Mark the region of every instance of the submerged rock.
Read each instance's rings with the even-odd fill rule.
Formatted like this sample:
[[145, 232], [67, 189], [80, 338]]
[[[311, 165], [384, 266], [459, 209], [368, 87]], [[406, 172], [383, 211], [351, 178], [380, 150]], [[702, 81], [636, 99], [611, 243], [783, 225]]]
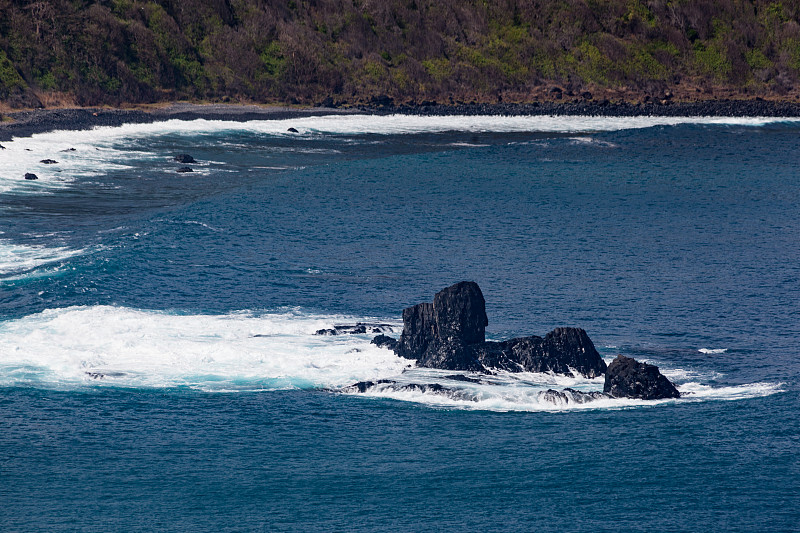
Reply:
[[441, 394], [460, 399], [475, 399], [468, 396], [465, 391], [461, 391], [444, 386], [438, 383], [407, 383], [403, 384], [393, 380], [384, 379], [375, 381], [362, 381], [341, 389], [342, 392], [349, 393], [365, 393], [372, 390], [403, 392], [415, 392]]
[[37, 175], [32, 173], [27, 173], [24, 175], [24, 179], [27, 180], [35, 180], [39, 179]]
[[179, 154], [174, 157], [174, 160], [180, 163], [187, 164], [196, 163], [196, 161], [191, 155], [187, 154]]
[[575, 404], [584, 404], [599, 399], [611, 398], [606, 394], [597, 391], [585, 392], [570, 388], [566, 388], [562, 391], [558, 391], [553, 389], [549, 389], [538, 394], [539, 399], [558, 405]]
[[44, 159], [40, 161], [40, 162], [44, 164], [55, 164], [59, 163], [55, 160], [51, 159]]
[[321, 329], [316, 331], [314, 335], [328, 335], [355, 334], [362, 334], [371, 333], [371, 334], [388, 332], [392, 332], [392, 326], [388, 324], [364, 323], [359, 322], [354, 325], [336, 325], [332, 328]]
[[615, 398], [632, 398], [648, 400], [675, 398], [680, 398], [680, 393], [674, 385], [664, 376], [660, 372], [657, 366], [639, 362], [634, 359], [619, 355], [608, 367], [606, 374], [603, 392]]
[[473, 282], [461, 282], [444, 289], [435, 295], [433, 303], [421, 303], [403, 310], [404, 329], [395, 351], [399, 356], [417, 361], [419, 366], [440, 369], [482, 371], [493, 369], [501, 369], [513, 372], [553, 372], [566, 375], [573, 375], [570, 369], [574, 369], [584, 376], [592, 378], [602, 375], [606, 369], [606, 365], [595, 348], [585, 331], [579, 328], [559, 328], [547, 334], [544, 338], [533, 336], [513, 339], [501, 342], [485, 342], [485, 331], [488, 321], [485, 310], [485, 301], [479, 286]]
[[190, 167], [182, 167], [176, 170], [179, 173], [186, 173], [193, 172], [193, 169]]
[[74, 148], [69, 148], [67, 149], [61, 150], [61, 152], [73, 152], [77, 150]]

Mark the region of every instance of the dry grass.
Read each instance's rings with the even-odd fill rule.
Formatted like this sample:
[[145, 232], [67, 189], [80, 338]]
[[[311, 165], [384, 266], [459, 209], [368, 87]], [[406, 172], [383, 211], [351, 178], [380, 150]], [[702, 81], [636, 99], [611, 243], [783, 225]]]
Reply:
[[37, 92], [35, 94], [45, 108], [49, 109], [72, 108], [79, 107], [73, 95], [63, 92], [50, 91], [44, 92]]

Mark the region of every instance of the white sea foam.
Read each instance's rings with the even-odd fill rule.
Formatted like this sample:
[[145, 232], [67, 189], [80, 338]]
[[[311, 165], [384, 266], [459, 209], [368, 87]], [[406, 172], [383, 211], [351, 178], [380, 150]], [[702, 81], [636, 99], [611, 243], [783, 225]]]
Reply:
[[64, 261], [85, 251], [60, 247], [51, 247], [15, 244], [8, 241], [0, 240], [0, 281], [18, 278], [20, 274], [29, 272], [43, 266]]
[[309, 315], [291, 311], [273, 314], [235, 313], [223, 315], [184, 315], [106, 306], [55, 309], [0, 324], [0, 386], [18, 385], [69, 388], [88, 385], [156, 388], [184, 386], [204, 390], [250, 390], [321, 387], [339, 387], [361, 380], [376, 379], [399, 374], [410, 362], [369, 343], [370, 335], [315, 336], [315, 330], [366, 319], [341, 316]]
[[227, 131], [251, 132], [275, 135], [297, 136], [287, 132], [288, 127], [294, 127], [302, 134], [331, 134], [348, 135], [371, 134], [410, 134], [451, 131], [482, 132], [580, 133], [614, 131], [686, 124], [761, 126], [777, 122], [800, 122], [800, 119], [764, 117], [617, 117], [571, 116], [432, 116], [396, 115], [380, 116], [361, 114], [293, 118], [282, 120], [259, 120], [244, 122], [199, 119], [190, 121], [172, 120], [147, 124], [129, 124], [111, 127], [102, 127], [80, 132], [57, 132], [35, 135], [30, 139], [38, 139], [34, 144], [43, 142], [69, 144], [69, 139], [78, 139], [93, 146], [115, 140], [186, 133], [194, 136], [213, 135]]
[[722, 354], [727, 352], [727, 348], [701, 348], [697, 351], [704, 354]]

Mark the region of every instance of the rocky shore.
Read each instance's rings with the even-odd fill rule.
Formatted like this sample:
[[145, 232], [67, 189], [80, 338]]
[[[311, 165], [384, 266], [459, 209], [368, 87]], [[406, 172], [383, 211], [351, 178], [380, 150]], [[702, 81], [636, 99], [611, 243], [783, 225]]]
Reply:
[[98, 108], [44, 109], [11, 112], [0, 116], [0, 141], [56, 130], [83, 130], [101, 126], [149, 123], [170, 120], [192, 120], [199, 119], [233, 121], [278, 120], [302, 117], [363, 113], [381, 115], [394, 113], [426, 116], [491, 115], [515, 116], [534, 115], [633, 117], [639, 116], [800, 117], [800, 103], [770, 101], [761, 99], [743, 100], [716, 100], [689, 102], [678, 102], [667, 100], [633, 104], [593, 100], [588, 96], [570, 101], [517, 104], [498, 103], [494, 104], [459, 103], [450, 105], [427, 103], [416, 105], [394, 105], [391, 99], [380, 99], [368, 106], [312, 107], [304, 108], [227, 104], [198, 104], [178, 103], [154, 109], [120, 109]]

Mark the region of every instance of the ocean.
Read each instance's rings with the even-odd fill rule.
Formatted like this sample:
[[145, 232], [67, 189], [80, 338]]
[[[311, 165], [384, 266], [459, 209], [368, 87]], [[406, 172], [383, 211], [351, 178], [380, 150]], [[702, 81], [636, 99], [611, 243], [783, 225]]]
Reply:
[[[800, 516], [800, 120], [777, 118], [476, 116], [437, 117], [352, 115], [241, 122], [182, 120], [37, 134], [3, 143], [0, 165], [0, 530], [23, 531], [797, 531]], [[486, 298], [489, 340], [543, 334], [559, 326], [583, 327], [608, 363], [619, 353], [657, 365], [684, 395], [676, 400], [605, 399], [581, 404], [547, 399], [547, 389], [603, 390], [603, 379], [497, 372], [476, 382], [452, 380], [450, 372], [422, 368], [370, 343], [372, 334], [317, 336], [316, 330], [360, 322], [385, 323], [399, 337], [402, 310], [461, 280], [476, 281]], [[448, 391], [374, 389], [364, 394], [343, 390], [357, 381], [382, 379], [446, 385]], [[177, 163], [177, 154], [190, 154], [197, 163]]]

